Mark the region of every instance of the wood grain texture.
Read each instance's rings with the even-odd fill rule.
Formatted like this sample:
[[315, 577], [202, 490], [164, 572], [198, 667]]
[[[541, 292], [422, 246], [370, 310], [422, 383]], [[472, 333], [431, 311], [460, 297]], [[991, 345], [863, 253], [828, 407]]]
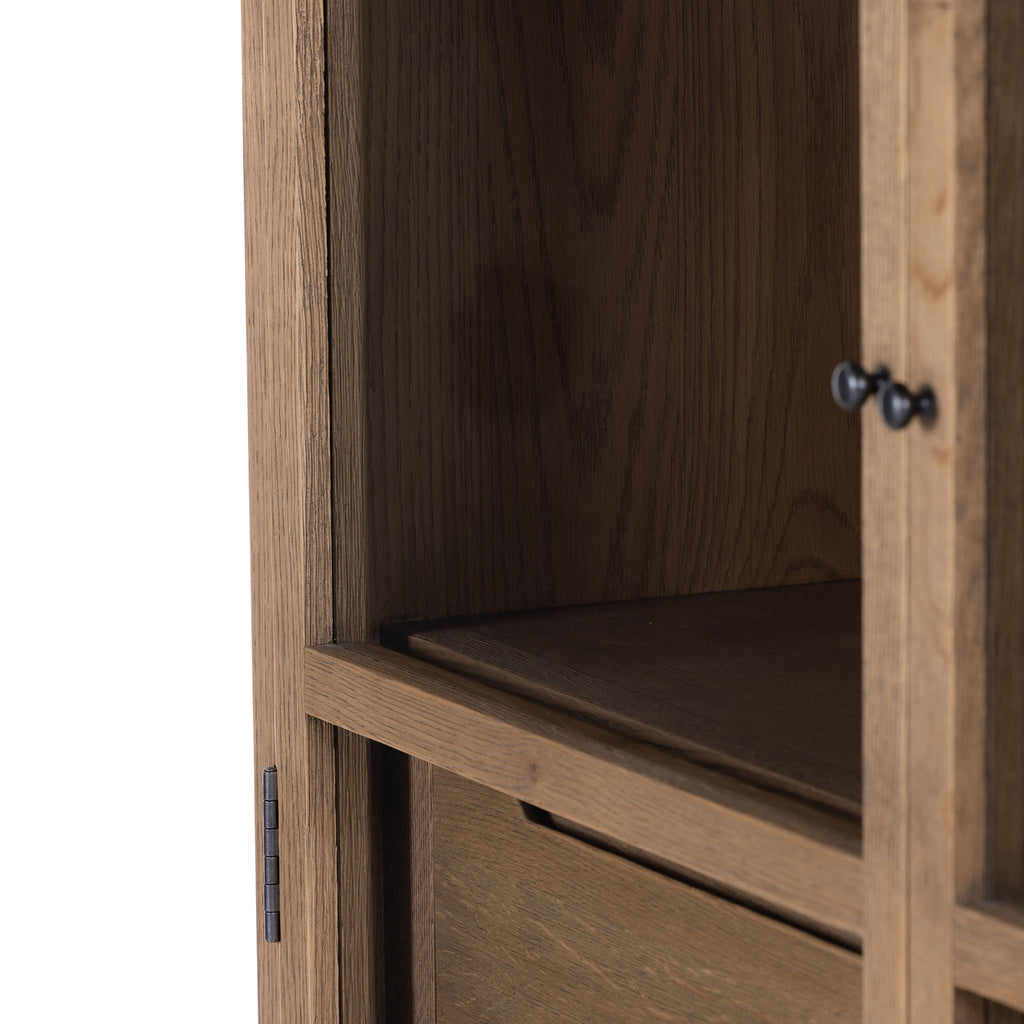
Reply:
[[338, 0], [325, 4], [326, 117], [328, 141], [330, 334], [332, 492], [334, 521], [334, 592], [335, 636], [340, 642], [369, 639], [369, 532], [366, 477], [368, 456], [365, 322], [366, 306], [365, 225], [363, 213], [368, 169], [365, 147], [364, 98], [367, 69], [362, 47], [365, 5], [362, 0]]
[[343, 1022], [359, 1021], [376, 1024], [385, 1020], [384, 900], [382, 891], [381, 862], [382, 834], [379, 754], [366, 738], [345, 730], [338, 730], [338, 754], [337, 777], [339, 850], [338, 865], [341, 999], [340, 1018]]
[[[988, 162], [987, 226], [988, 244], [988, 299], [989, 659], [988, 781], [989, 898], [1024, 902], [1024, 714], [1024, 631], [1021, 627], [1024, 598], [1024, 400], [1024, 237], [1024, 64], [1020, 57], [1024, 43], [1024, 5], [1017, 0], [989, 0], [987, 130]], [[1024, 952], [1017, 944], [1015, 973], [1011, 962], [996, 972], [996, 984], [1005, 985], [1020, 979]], [[989, 1009], [989, 1024], [1023, 1024], [1024, 1016], [1003, 1006]], [[1014, 1005], [1024, 1012], [1020, 993]], [[1011, 949], [995, 950], [1005, 957]]]
[[975, 1021], [984, 1011], [978, 999], [954, 996], [952, 937], [954, 901], [979, 897], [984, 880], [985, 596], [985, 117], [985, 5], [975, 0], [862, 5], [862, 72], [865, 355], [868, 363], [884, 362], [914, 389], [929, 383], [940, 397], [940, 412], [934, 426], [912, 425], [905, 438], [883, 437], [877, 425], [865, 428], [865, 711], [866, 1019], [899, 1022]]
[[[331, 228], [337, 302], [335, 459], [356, 490], [337, 499], [352, 506], [338, 522], [339, 595], [366, 565], [368, 621], [504, 610], [858, 576], [858, 427], [831, 408], [826, 385], [833, 364], [858, 352], [856, 5], [799, 0], [785, 4], [561, 1], [550, 5], [384, 0], [352, 13], [335, 58], [345, 102], [334, 106], [331, 193], [346, 204]], [[366, 438], [365, 504], [360, 496], [359, 437]]]
[[957, 985], [1001, 1004], [991, 1008], [989, 1021], [1017, 1021], [1024, 1010], [1024, 904], [990, 904], [957, 907], [955, 918], [955, 956]]
[[[266, 134], [263, 115], [265, 66], [262, 58], [264, 41], [263, 3], [259, 0], [242, 4], [243, 105], [243, 151], [245, 230], [246, 324], [247, 338], [252, 339], [266, 331], [266, 269], [263, 254], [265, 250], [267, 192], [265, 186], [265, 164]], [[282, 980], [280, 946], [264, 944], [263, 873], [263, 830], [262, 813], [255, 813], [254, 821], [255, 876], [257, 881], [256, 924], [258, 1004], [260, 1024], [268, 1024], [281, 1020]], [[254, 807], [262, 811], [262, 768], [271, 766], [276, 760], [273, 723], [274, 685], [272, 673], [253, 671], [254, 724], [254, 758], [253, 787]], [[254, 600], [254, 626], [256, 621]]]
[[955, 367], [956, 325], [956, 104], [955, 53], [956, 5], [910, 4], [909, 230], [910, 234], [908, 382], [912, 388], [927, 383], [942, 396], [942, 409], [933, 427], [916, 424], [910, 439], [911, 533], [907, 697], [909, 709], [909, 853], [906, 878], [909, 924], [907, 1024], [953, 1024], [954, 1004], [952, 952], [952, 914], [955, 901], [955, 731], [954, 619], [955, 521], [950, 501], [955, 493], [957, 404]]
[[435, 895], [433, 767], [425, 762], [410, 758], [409, 771], [410, 811], [410, 869], [412, 902], [411, 913], [411, 929], [413, 937], [412, 1004], [411, 1024], [434, 1024], [436, 1017]]
[[605, 724], [629, 737], [685, 752], [689, 759], [726, 768], [760, 783], [860, 815], [861, 795], [860, 584], [834, 583], [589, 606], [396, 627], [383, 633], [387, 645], [427, 661]]
[[380, 772], [382, 840], [379, 857], [382, 898], [383, 944], [379, 954], [382, 963], [384, 1020], [412, 1024], [432, 1024], [435, 1020], [433, 819], [431, 766], [392, 749], [378, 747]]
[[862, 890], [859, 830], [855, 823], [731, 778], [644, 745], [633, 744], [604, 729], [370, 644], [308, 650], [306, 664], [306, 705], [310, 714], [589, 827], [612, 833], [625, 842], [687, 866], [692, 875], [736, 890], [752, 901], [858, 941], [861, 929]]
[[913, 387], [929, 384], [940, 398], [935, 424], [910, 430], [911, 537], [908, 700], [910, 708], [910, 838], [908, 876], [910, 937], [908, 1021], [912, 1024], [962, 1024], [983, 1019], [984, 1009], [976, 999], [954, 998], [953, 915], [956, 901], [982, 898], [985, 878], [984, 774], [986, 646], [985, 267], [985, 3], [981, 0], [959, 0], [955, 3], [913, 3], [910, 10], [909, 230], [910, 234], [909, 303], [910, 382]]
[[338, 1016], [338, 955], [334, 730], [304, 716], [300, 656], [305, 645], [332, 637], [331, 533], [328, 430], [325, 170], [322, 103], [323, 77], [322, 10], [306, 0], [244, 0], [242, 9], [245, 82], [245, 180], [255, 740], [256, 770], [276, 763], [279, 781], [282, 925], [281, 945], [259, 944], [260, 1016], [263, 1022], [336, 1021]]
[[619, 858], [528, 822], [515, 801], [439, 770], [434, 781], [438, 992], [438, 1020], [441, 1024], [516, 1023], [531, 1020], [582, 1022], [613, 1020], [618, 1022], [687, 1021], [696, 1024], [779, 1024], [860, 1021], [860, 961], [858, 956]]
[[1018, 0], [990, 0], [988, 44], [988, 311], [989, 609], [989, 673], [990, 703], [989, 734], [991, 898], [1024, 902], [1024, 630], [1024, 401], [1024, 153], [1024, 7]]
[[[864, 966], [864, 1024], [907, 1024], [909, 928], [907, 898], [909, 789], [908, 785], [909, 707], [907, 703], [909, 578], [909, 459], [907, 434], [892, 435], [870, 409], [863, 417], [862, 524], [863, 533], [864, 867], [865, 907]], [[886, 365], [899, 380], [907, 374], [908, 176], [909, 58], [907, 5], [886, 0], [860, 0], [860, 73], [863, 359], [866, 366]]]

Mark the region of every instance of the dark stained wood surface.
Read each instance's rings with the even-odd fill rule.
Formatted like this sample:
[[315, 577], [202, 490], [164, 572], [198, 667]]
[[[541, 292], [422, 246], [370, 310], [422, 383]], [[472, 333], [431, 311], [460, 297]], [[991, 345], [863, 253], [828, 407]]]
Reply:
[[1024, 59], [1024, 5], [1014, 0], [989, 0], [988, 222], [989, 244], [988, 277], [989, 381], [988, 399], [989, 519], [989, 723], [990, 827], [992, 886], [991, 898], [1024, 902], [1024, 629]]
[[380, 950], [384, 1011], [381, 1019], [402, 1024], [435, 1024], [435, 1007], [433, 853], [432, 767], [424, 762], [406, 756], [393, 749], [374, 745], [380, 774], [381, 816], [384, 828], [380, 850], [381, 910], [384, 943]]
[[386, 629], [385, 642], [416, 657], [609, 725], [628, 736], [683, 751], [695, 759], [740, 771], [762, 783], [858, 814], [861, 800], [860, 585], [854, 581], [569, 608]]
[[716, 4], [631, 0], [614, 4], [380, 0], [343, 19], [328, 70], [333, 86], [331, 170], [335, 388], [338, 615], [357, 625], [340, 639], [358, 639], [363, 625], [412, 616], [436, 617], [859, 576], [859, 420], [832, 407], [827, 381], [834, 364], [859, 352], [857, 4], [802, 0]]
[[566, 1024], [680, 1022], [691, 1024], [860, 1024], [860, 957], [801, 932], [528, 821], [515, 801], [442, 771], [434, 771], [434, 843], [438, 1024], [520, 1024], [532, 1020]]
[[[989, 560], [988, 573], [989, 634], [988, 781], [989, 898], [1024, 903], [1024, 631], [1024, 383], [1024, 60], [1024, 5], [1017, 0], [990, 0], [988, 7], [987, 215]], [[998, 944], [986, 959], [977, 958], [997, 986], [1016, 985], [1016, 1006], [1024, 1011], [1024, 942], [999, 954], [998, 930], [991, 939]], [[1024, 1015], [1002, 1006], [989, 1009], [989, 1024], [1023, 1024]], [[1012, 971], [1014, 961], [1018, 968], [1015, 983]]]

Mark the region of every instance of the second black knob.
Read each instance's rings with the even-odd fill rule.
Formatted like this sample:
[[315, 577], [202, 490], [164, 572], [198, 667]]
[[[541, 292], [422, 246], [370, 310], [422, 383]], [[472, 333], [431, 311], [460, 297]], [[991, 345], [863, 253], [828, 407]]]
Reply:
[[916, 415], [925, 420], [932, 420], [936, 414], [936, 399], [933, 391], [927, 387], [914, 394], [903, 384], [889, 381], [884, 383], [879, 394], [879, 404], [881, 417], [891, 429], [897, 430], [905, 428]]

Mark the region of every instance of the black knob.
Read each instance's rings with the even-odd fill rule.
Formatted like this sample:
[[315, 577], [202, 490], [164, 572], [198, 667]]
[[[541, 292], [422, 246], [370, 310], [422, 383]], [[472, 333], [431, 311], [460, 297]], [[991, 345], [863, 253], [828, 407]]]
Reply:
[[845, 361], [836, 366], [831, 379], [832, 394], [836, 402], [842, 409], [852, 412], [858, 409], [890, 379], [889, 371], [883, 366], [878, 367], [874, 373], [869, 373], [855, 361]]
[[933, 419], [936, 413], [936, 398], [931, 388], [924, 388], [916, 394], [911, 393], [907, 387], [901, 383], [889, 381], [882, 385], [879, 396], [879, 406], [882, 419], [891, 429], [898, 430], [906, 427], [914, 416], [918, 415], [927, 420]]

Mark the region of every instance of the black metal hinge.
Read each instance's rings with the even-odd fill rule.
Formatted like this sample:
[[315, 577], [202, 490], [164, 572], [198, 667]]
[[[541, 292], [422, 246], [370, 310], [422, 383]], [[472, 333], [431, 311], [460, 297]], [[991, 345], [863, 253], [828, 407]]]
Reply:
[[270, 767], [263, 770], [263, 833], [265, 942], [280, 942], [280, 911], [277, 771], [276, 767]]

